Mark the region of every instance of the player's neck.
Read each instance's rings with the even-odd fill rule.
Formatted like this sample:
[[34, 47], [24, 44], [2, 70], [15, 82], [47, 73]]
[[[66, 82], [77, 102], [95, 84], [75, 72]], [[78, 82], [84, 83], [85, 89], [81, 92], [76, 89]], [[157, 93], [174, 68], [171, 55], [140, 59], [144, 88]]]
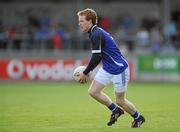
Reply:
[[89, 33], [91, 33], [92, 29], [97, 25], [93, 25], [93, 24], [89, 27], [88, 32]]

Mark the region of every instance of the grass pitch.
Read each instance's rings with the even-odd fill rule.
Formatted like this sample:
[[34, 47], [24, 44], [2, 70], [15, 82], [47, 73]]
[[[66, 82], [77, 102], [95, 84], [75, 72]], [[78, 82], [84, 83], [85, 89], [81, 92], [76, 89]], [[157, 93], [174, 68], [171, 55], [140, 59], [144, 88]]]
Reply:
[[[63, 82], [55, 83], [18, 83], [12, 82], [10, 83], [0, 82], [0, 132], [119, 132], [117, 131], [124, 132], [136, 131], [141, 132], [176, 132], [180, 131], [180, 84], [168, 83], [130, 83], [128, 89], [127, 98], [134, 103], [139, 110], [146, 118], [146, 123], [140, 128], [134, 129], [130, 128], [130, 126], [132, 119], [127, 113], [119, 118], [118, 122], [114, 125], [110, 127], [106, 125], [106, 121], [107, 122], [111, 113], [106, 107], [96, 102], [88, 96], [87, 91], [89, 84], [82, 85], [77, 83], [61, 83]], [[106, 93], [114, 100], [113, 90], [110, 84], [105, 90]]]

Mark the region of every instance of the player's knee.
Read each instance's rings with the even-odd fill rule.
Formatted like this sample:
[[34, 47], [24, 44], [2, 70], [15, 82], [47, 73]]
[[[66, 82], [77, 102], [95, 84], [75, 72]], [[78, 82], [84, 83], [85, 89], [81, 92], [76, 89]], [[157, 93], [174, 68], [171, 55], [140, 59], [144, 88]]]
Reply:
[[89, 95], [93, 97], [96, 97], [98, 94], [95, 90], [89, 89], [88, 92]]

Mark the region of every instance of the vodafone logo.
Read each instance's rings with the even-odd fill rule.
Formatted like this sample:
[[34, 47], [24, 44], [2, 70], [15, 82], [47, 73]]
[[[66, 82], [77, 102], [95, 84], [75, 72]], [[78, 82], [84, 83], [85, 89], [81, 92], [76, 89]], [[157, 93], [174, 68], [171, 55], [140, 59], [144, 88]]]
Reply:
[[21, 60], [13, 59], [15, 60], [10, 60], [8, 64], [7, 65], [7, 73], [10, 78], [15, 79], [20, 79], [37, 80], [35, 79], [42, 80], [73, 80], [72, 75], [75, 68], [76, 67], [82, 65], [82, 61], [75, 61], [75, 63], [71, 64], [67, 64], [65, 65], [63, 61], [59, 60], [58, 60], [54, 63], [49, 64], [48, 61], [43, 63], [43, 64], [34, 63], [30, 62], [26, 62], [26, 63]]
[[22, 62], [18, 60], [14, 60], [10, 61], [9, 65], [7, 67], [7, 73], [10, 74], [8, 75], [14, 79], [19, 79], [22, 75], [24, 71], [24, 67]]

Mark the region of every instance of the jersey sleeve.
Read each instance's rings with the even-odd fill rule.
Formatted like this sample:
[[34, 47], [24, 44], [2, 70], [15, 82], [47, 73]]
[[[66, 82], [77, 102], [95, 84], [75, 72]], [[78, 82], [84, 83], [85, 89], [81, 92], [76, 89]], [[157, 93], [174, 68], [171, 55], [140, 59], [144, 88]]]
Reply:
[[100, 62], [102, 58], [101, 52], [101, 48], [104, 40], [103, 39], [102, 35], [100, 34], [94, 34], [91, 39], [92, 45], [92, 55], [88, 65], [83, 73], [86, 75], [96, 67]]
[[97, 33], [93, 35], [91, 39], [92, 43], [92, 53], [101, 53], [101, 48], [103, 47], [104, 39], [103, 35], [101, 33]]

